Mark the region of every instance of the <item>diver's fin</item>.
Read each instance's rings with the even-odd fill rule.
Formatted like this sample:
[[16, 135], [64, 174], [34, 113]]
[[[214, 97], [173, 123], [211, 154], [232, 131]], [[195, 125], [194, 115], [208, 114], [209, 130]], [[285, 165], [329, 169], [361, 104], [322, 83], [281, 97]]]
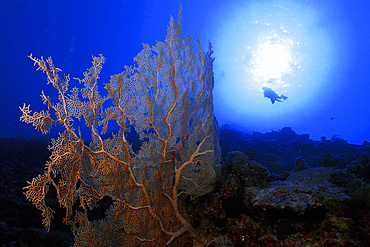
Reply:
[[285, 100], [289, 97], [282, 95], [280, 96]]

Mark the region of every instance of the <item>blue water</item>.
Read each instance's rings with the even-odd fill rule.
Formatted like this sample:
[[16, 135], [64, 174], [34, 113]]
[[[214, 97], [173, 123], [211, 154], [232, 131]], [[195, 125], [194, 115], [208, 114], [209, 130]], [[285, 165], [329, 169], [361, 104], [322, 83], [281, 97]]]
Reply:
[[[21, 113], [18, 107], [25, 103], [37, 112], [45, 108], [39, 96], [42, 90], [48, 95], [55, 96], [53, 88], [46, 84], [45, 75], [35, 69], [28, 55], [52, 57], [56, 65], [64, 73], [81, 78], [83, 73], [91, 64], [91, 56], [102, 54], [108, 59], [102, 71], [100, 91], [104, 92], [103, 83], [107, 83], [111, 75], [121, 72], [125, 65], [133, 65], [133, 57], [142, 49], [142, 42], [152, 45], [164, 39], [170, 15], [176, 18], [181, 3], [183, 7], [182, 32], [193, 37], [199, 34], [202, 46], [205, 50], [210, 40], [213, 46], [215, 61], [215, 91], [214, 95], [215, 113], [220, 124], [228, 124], [247, 131], [269, 131], [290, 127], [299, 134], [309, 134], [312, 139], [337, 135], [351, 143], [361, 144], [365, 140], [370, 141], [369, 79], [370, 69], [369, 28], [370, 2], [365, 0], [339, 1], [330, 0], [242, 1], [203, 0], [199, 1], [156, 1], [131, 0], [123, 1], [79, 1], [1, 0], [0, 5], [0, 36], [1, 61], [0, 68], [0, 138], [22, 136], [29, 138], [41, 135], [30, 126], [18, 121]], [[262, 87], [269, 86], [278, 93], [288, 96], [287, 100], [271, 104], [270, 100], [263, 97]], [[290, 57], [281, 60], [287, 53], [259, 56], [267, 43], [275, 47], [286, 46]], [[78, 85], [78, 81], [71, 80], [71, 88]], [[288, 67], [277, 68], [286, 62]]]

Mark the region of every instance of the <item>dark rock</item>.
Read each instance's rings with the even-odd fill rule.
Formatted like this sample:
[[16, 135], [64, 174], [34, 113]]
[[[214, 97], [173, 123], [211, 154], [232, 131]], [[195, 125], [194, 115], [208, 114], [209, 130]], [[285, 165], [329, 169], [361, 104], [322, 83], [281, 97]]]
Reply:
[[227, 165], [234, 165], [241, 166], [248, 165], [249, 163], [249, 157], [244, 153], [240, 151], [231, 151], [227, 156], [228, 158]]
[[319, 166], [326, 167], [334, 167], [339, 164], [339, 161], [333, 154], [329, 153], [324, 153], [319, 156], [318, 161]]
[[339, 172], [331, 168], [313, 168], [290, 174], [286, 180], [287, 181], [273, 181], [268, 183], [266, 188], [263, 189], [259, 188], [246, 188], [245, 192], [249, 202], [250, 202], [256, 207], [272, 208], [281, 209], [288, 208], [298, 213], [303, 213], [307, 210], [316, 208], [322, 206], [324, 202], [324, 198], [331, 197], [341, 198], [343, 200], [347, 200], [351, 198], [345, 194], [345, 190], [329, 182], [332, 173]]
[[281, 156], [283, 153], [281, 149], [277, 148], [277, 147], [272, 145], [268, 145], [265, 149], [265, 153], [270, 154], [276, 155], [277, 156]]
[[[228, 158], [225, 164], [224, 168], [221, 172], [222, 180], [223, 187], [229, 187], [230, 184], [234, 184], [231, 187], [236, 188], [235, 183], [244, 183], [244, 186], [261, 186], [267, 183], [268, 179], [271, 175], [271, 172], [266, 167], [254, 160], [250, 161], [247, 155], [239, 151], [237, 151], [228, 153]], [[229, 178], [233, 178], [233, 181], [237, 181], [231, 183]], [[220, 189], [224, 190], [225, 188]]]
[[264, 155], [263, 158], [263, 162], [267, 162], [268, 163], [270, 162], [274, 162], [278, 161], [278, 156], [274, 154], [273, 154], [268, 153]]
[[296, 158], [295, 161], [295, 165], [294, 172], [302, 171], [303, 170], [307, 168], [306, 162], [301, 158]]
[[309, 156], [313, 154], [314, 152], [315, 147], [314, 144], [310, 143], [305, 143], [307, 144], [303, 144], [300, 151], [300, 154], [304, 156]]
[[260, 179], [267, 179], [271, 174], [266, 167], [262, 165], [255, 161], [251, 161], [250, 163], [250, 167], [249, 167], [254, 176]]
[[363, 179], [366, 183], [370, 183], [370, 156], [365, 156], [356, 161], [352, 162], [348, 167], [346, 170], [349, 174], [352, 174], [358, 178]]
[[337, 153], [341, 154], [345, 154], [352, 153], [355, 151], [355, 147], [350, 145], [341, 145], [337, 147]]
[[347, 141], [341, 138], [337, 135], [334, 135], [333, 137], [332, 135], [331, 142], [333, 142], [337, 145], [344, 144], [348, 144]]
[[260, 157], [259, 159], [260, 152], [255, 148], [256, 147], [251, 146], [247, 147], [244, 151], [244, 153], [252, 160], [254, 160], [259, 161]]

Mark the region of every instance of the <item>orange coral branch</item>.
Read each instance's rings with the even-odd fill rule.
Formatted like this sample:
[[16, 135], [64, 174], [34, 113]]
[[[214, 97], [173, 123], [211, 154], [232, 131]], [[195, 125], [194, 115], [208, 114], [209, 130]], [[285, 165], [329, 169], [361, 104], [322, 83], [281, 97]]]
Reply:
[[[209, 192], [212, 188], [214, 173], [213, 166], [218, 164], [219, 158], [217, 123], [214, 118], [212, 98], [213, 80], [211, 49], [205, 55], [198, 42], [198, 55], [194, 48], [190, 37], [182, 38], [180, 22], [182, 16], [180, 8], [179, 18], [176, 25], [172, 17], [169, 24], [166, 42], [159, 42], [153, 47], [144, 44], [142, 51], [134, 58], [137, 67], [125, 67], [125, 71], [112, 77], [110, 82], [104, 86], [109, 95], [103, 98], [98, 91], [98, 80], [105, 59], [102, 55], [93, 58], [92, 67], [83, 73], [83, 79], [77, 79], [83, 88], [76, 87], [69, 91], [69, 75], [62, 80], [59, 75], [60, 69], [54, 66], [52, 59], [29, 57], [47, 77], [47, 81], [58, 91], [58, 99], [56, 103], [42, 92], [42, 99], [49, 111], [33, 112], [25, 104], [20, 108], [22, 112], [21, 121], [32, 124], [43, 133], [48, 133], [50, 128], [58, 124], [64, 127], [65, 132], [52, 141], [52, 154], [45, 167], [45, 173], [33, 179], [25, 189], [25, 195], [42, 213], [44, 226], [49, 230], [54, 211], [46, 205], [45, 198], [50, 185], [55, 187], [59, 203], [66, 211], [64, 222], [72, 227], [75, 232], [76, 246], [88, 243], [103, 243], [115, 246], [124, 244], [157, 246], [174, 243], [179, 246], [186, 231], [199, 240], [200, 238], [188, 219], [180, 213], [179, 196], [185, 195], [193, 198]], [[112, 199], [113, 203], [107, 212], [106, 217], [97, 221], [89, 218], [87, 213], [90, 208], [98, 205], [106, 196]], [[74, 119], [80, 120], [82, 115], [93, 139], [87, 143], [82, 137], [80, 129]], [[110, 121], [115, 122], [120, 128], [118, 132], [104, 139], [102, 134], [106, 132]], [[127, 134], [132, 130], [141, 137], [136, 143], [140, 148], [136, 151], [132, 145], [133, 139]], [[199, 166], [201, 172], [194, 172]], [[105, 107], [107, 101], [112, 103]]]

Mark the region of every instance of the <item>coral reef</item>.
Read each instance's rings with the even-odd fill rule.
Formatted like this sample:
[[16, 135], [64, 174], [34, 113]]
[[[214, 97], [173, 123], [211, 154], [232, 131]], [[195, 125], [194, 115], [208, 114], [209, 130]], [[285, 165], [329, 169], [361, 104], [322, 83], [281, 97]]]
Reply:
[[[228, 154], [224, 154], [223, 164], [217, 176], [215, 188], [212, 193], [201, 197], [196, 205], [192, 206], [193, 219], [205, 236], [209, 237], [211, 246], [220, 239], [227, 240], [226, 246], [336, 246], [367, 246], [370, 241], [369, 201], [370, 187], [365, 181], [370, 177], [365, 173], [361, 175], [361, 179], [355, 176], [357, 167], [361, 166], [364, 171], [368, 168], [366, 160], [370, 155], [370, 150], [367, 144], [361, 145], [349, 144], [337, 137], [331, 140], [313, 141], [306, 135], [295, 134], [290, 128], [285, 128], [278, 132], [258, 133], [248, 134], [231, 129], [224, 125], [221, 129], [221, 148], [234, 147]], [[331, 157], [327, 159], [322, 157]]]
[[[232, 142], [241, 147], [226, 154], [221, 169], [217, 170], [214, 189], [210, 192], [193, 200], [188, 196], [179, 198], [179, 208], [181, 213], [204, 239], [203, 246], [276, 246], [280, 247], [299, 246], [323, 246], [327, 247], [352, 246], [367, 246], [370, 241], [370, 186], [366, 181], [370, 180], [366, 172], [358, 172], [367, 170], [370, 151], [368, 144], [358, 145], [346, 144], [341, 140], [333, 140], [313, 141], [285, 129], [285, 132], [276, 132], [247, 134], [235, 131]], [[37, 139], [14, 138], [0, 140], [0, 150], [14, 150], [7, 153], [1, 153], [0, 192], [1, 200], [0, 209], [1, 223], [0, 243], [5, 246], [72, 246], [73, 237], [68, 228], [62, 224], [65, 211], [59, 208], [56, 191], [51, 186], [46, 201], [51, 208], [55, 209], [55, 216], [49, 232], [43, 229], [41, 215], [24, 196], [21, 189], [26, 184], [25, 179], [30, 179], [42, 171], [42, 165], [49, 155], [44, 151], [49, 140]], [[112, 198], [104, 197], [94, 208], [88, 211], [90, 221], [103, 219], [112, 204]], [[333, 167], [320, 167], [316, 162], [320, 155], [319, 150], [325, 153], [329, 151], [340, 161]], [[276, 173], [270, 170], [268, 161], [264, 162], [262, 158], [266, 152], [274, 152], [279, 162], [288, 163]], [[188, 234], [183, 234], [181, 242], [172, 241], [171, 245], [182, 246], [199, 246], [198, 242], [193, 242]], [[265, 198], [269, 198], [269, 205], [256, 205], [251, 200], [255, 198], [253, 191], [265, 193]], [[306, 168], [294, 170], [297, 158], [305, 162]], [[307, 151], [307, 147], [316, 152], [303, 154], [302, 149]], [[221, 137], [229, 139], [227, 132], [221, 131]], [[38, 153], [33, 160], [28, 150]], [[241, 150], [252, 151], [250, 156]], [[222, 143], [228, 146], [224, 138]], [[286, 156], [284, 152], [289, 153], [291, 157]], [[138, 138], [134, 143], [141, 143]], [[288, 137], [283, 134], [288, 133]]]
[[[64, 222], [72, 228], [76, 247], [90, 245], [99, 246], [137, 246], [186, 245], [194, 239], [202, 243], [202, 238], [192, 226], [181, 208], [183, 197], [188, 196], [193, 199], [211, 191], [215, 174], [214, 167], [220, 163], [218, 136], [218, 125], [213, 114], [213, 62], [211, 46], [207, 52], [203, 51], [198, 40], [195, 48], [190, 37], [181, 37], [181, 8], [177, 22], [171, 17], [165, 42], [157, 42], [156, 46], [143, 45], [143, 49], [134, 59], [136, 66], [130, 67], [126, 66], [124, 72], [111, 77], [111, 82], [105, 85], [108, 94], [105, 98], [98, 92], [98, 79], [105, 60], [104, 56], [93, 57], [92, 67], [84, 73], [84, 78], [78, 80], [84, 87], [69, 89], [70, 79], [69, 75], [61, 79], [60, 72], [51, 59], [36, 58], [30, 55], [38, 69], [46, 74], [47, 80], [58, 92], [58, 102], [42, 93], [43, 102], [49, 110], [31, 113], [30, 106], [25, 105], [20, 108], [23, 114], [21, 120], [32, 125], [43, 133], [47, 133], [56, 125], [61, 126], [66, 130], [53, 140], [49, 148], [52, 153], [43, 173], [34, 178], [26, 188], [25, 196], [42, 212], [43, 224], [49, 231], [56, 210], [46, 202], [50, 191], [54, 190], [60, 206], [65, 210]], [[91, 142], [81, 135], [79, 123], [83, 119], [91, 133]], [[134, 149], [128, 137], [129, 131], [137, 133], [140, 138], [138, 151]], [[99, 218], [92, 217], [91, 210], [102, 205], [106, 208], [105, 215]], [[120, 130], [108, 137], [102, 138], [111, 124], [118, 126]]]
[[285, 181], [278, 180], [268, 183], [266, 188], [261, 189], [255, 187], [247, 188], [245, 193], [251, 203], [255, 206], [262, 207], [282, 208], [280, 209], [289, 208], [299, 213], [304, 213], [305, 210], [315, 208], [323, 205], [324, 198], [329, 198], [334, 196], [342, 200], [347, 200], [351, 198], [345, 194], [345, 190], [329, 182], [330, 178], [330, 175], [336, 172], [335, 170], [328, 168], [312, 168], [290, 174]]

